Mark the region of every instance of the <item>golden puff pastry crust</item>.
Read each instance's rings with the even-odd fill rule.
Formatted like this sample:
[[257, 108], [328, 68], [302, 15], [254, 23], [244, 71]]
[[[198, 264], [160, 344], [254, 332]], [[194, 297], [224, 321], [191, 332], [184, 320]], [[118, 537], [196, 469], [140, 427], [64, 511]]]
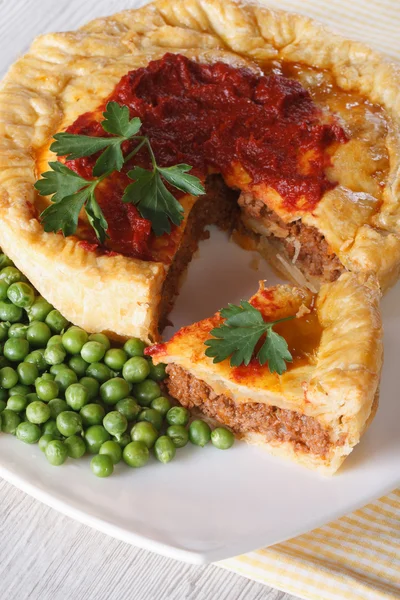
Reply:
[[[283, 285], [264, 289], [263, 284], [250, 301], [270, 321], [297, 314], [298, 318], [281, 324], [282, 330], [275, 326], [275, 330], [285, 337], [294, 360], [281, 376], [270, 372], [267, 365], [260, 366], [256, 359], [247, 366], [231, 367], [228, 359], [216, 364], [206, 355], [204, 342], [211, 337], [210, 330], [222, 323], [219, 314], [179, 330], [168, 342], [156, 345], [148, 350], [155, 364], [161, 362], [178, 366], [213, 389], [209, 399], [211, 406], [220, 395], [239, 406], [255, 403], [274, 407], [301, 415], [294, 428], [296, 433], [305, 426], [304, 438], [300, 445], [294, 436], [290, 439], [271, 436], [261, 420], [239, 429], [241, 439], [264, 446], [274, 454], [284, 456], [326, 474], [333, 474], [359, 441], [362, 434], [374, 416], [378, 403], [379, 385], [383, 356], [383, 334], [379, 308], [380, 292], [376, 279], [344, 272], [336, 282], [324, 284], [316, 296], [304, 288]], [[311, 444], [307, 447], [307, 437], [321, 436], [323, 430], [329, 437], [329, 445], [321, 452]], [[230, 421], [233, 414], [220, 407], [216, 417], [235, 430], [236, 421]], [[195, 394], [196, 386], [192, 383], [189, 396]], [[303, 423], [302, 416], [313, 421]]]
[[[77, 239], [44, 232], [32, 210], [37, 200], [33, 185], [39, 174], [37, 165], [53, 134], [69, 125], [83, 112], [94, 110], [128, 71], [148, 64], [150, 60], [160, 58], [167, 52], [178, 52], [196, 60], [207, 62], [222, 60], [239, 67], [272, 60], [299, 63], [329, 72], [342, 90], [360, 93], [386, 111], [388, 123], [387, 145], [390, 156], [390, 169], [379, 206], [371, 211], [353, 197], [350, 203], [335, 196], [322, 199], [316, 212], [303, 217], [321, 230], [347, 269], [362, 272], [374, 271], [384, 289], [396, 280], [400, 266], [399, 151], [400, 78], [398, 68], [381, 56], [359, 43], [343, 39], [306, 17], [268, 9], [253, 3], [242, 4], [229, 0], [161, 0], [137, 10], [129, 10], [93, 21], [77, 31], [42, 35], [34, 41], [29, 51], [12, 66], [1, 84], [0, 99], [0, 244], [41, 293], [72, 321], [90, 331], [106, 331], [125, 336], [138, 336], [148, 341], [157, 339], [158, 308], [166, 269], [163, 264], [116, 256], [96, 256], [80, 247]], [[348, 224], [338, 235], [338, 222], [344, 220]]]

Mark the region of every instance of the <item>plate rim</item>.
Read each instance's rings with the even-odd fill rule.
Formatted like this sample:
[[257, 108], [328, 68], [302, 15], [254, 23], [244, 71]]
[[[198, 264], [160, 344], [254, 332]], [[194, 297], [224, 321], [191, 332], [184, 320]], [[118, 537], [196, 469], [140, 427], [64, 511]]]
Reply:
[[[327, 524], [353, 512], [358, 509], [396, 489], [392, 483], [351, 503], [346, 510], [341, 509], [332, 512], [328, 520], [323, 517], [297, 528], [289, 535], [285, 535], [266, 545], [261, 540], [262, 533], [257, 536], [261, 539], [254, 546], [254, 542], [237, 540], [234, 545], [230, 544], [231, 551], [224, 545], [219, 548], [201, 551], [197, 551], [181, 548], [144, 535], [129, 531], [104, 519], [92, 515], [88, 512], [75, 506], [32, 483], [15, 471], [0, 464], [0, 477], [30, 496], [62, 514], [94, 529], [102, 533], [129, 544], [177, 560], [192, 564], [205, 565], [230, 559], [251, 552], [276, 545], [304, 534]], [[400, 485], [400, 476], [395, 485]]]

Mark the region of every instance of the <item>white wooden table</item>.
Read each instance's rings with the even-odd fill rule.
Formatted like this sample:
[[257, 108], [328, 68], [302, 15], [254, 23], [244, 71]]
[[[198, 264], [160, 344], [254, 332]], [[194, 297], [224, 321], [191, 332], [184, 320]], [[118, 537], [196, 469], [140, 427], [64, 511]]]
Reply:
[[[214, 566], [200, 567], [177, 562], [133, 547], [115, 540], [67, 518], [26, 495], [0, 479], [0, 599], [5, 600], [119, 600], [226, 600], [294, 600], [293, 596], [277, 591]], [[131, 0], [0, 0], [0, 75], [25, 50], [36, 35], [50, 31], [74, 29], [91, 18], [112, 13], [134, 5]]]

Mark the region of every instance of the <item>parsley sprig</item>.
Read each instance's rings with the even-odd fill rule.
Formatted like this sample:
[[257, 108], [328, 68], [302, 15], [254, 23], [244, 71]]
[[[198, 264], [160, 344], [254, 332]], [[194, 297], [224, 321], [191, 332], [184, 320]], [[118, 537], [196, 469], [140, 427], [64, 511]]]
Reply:
[[292, 362], [293, 358], [288, 348], [288, 344], [284, 338], [273, 330], [273, 326], [281, 322], [296, 318], [292, 316], [269, 322], [265, 322], [260, 311], [246, 301], [241, 301], [240, 306], [229, 304], [227, 308], [221, 309], [220, 314], [225, 320], [223, 324], [211, 330], [210, 334], [215, 337], [204, 342], [208, 347], [205, 353], [208, 357], [214, 357], [213, 363], [218, 363], [230, 357], [230, 366], [235, 367], [245, 363], [246, 367], [250, 362], [255, 352], [256, 347], [261, 338], [266, 337], [256, 355], [261, 365], [268, 363], [270, 373], [276, 372], [280, 375], [287, 370], [286, 362]]
[[[92, 171], [93, 179], [85, 179], [60, 162], [49, 162], [51, 170], [42, 174], [42, 178], [35, 183], [35, 187], [41, 196], [50, 196], [53, 203], [40, 214], [45, 231], [62, 231], [66, 237], [76, 232], [80, 212], [83, 208], [90, 224], [94, 230], [99, 241], [103, 244], [107, 236], [108, 223], [97, 201], [95, 192], [98, 185], [115, 171], [121, 171], [124, 165], [134, 157], [142, 147], [146, 146], [150, 156], [152, 168], [148, 170], [138, 166], [128, 171], [128, 177], [134, 181], [126, 187], [122, 198], [122, 202], [134, 204], [142, 217], [151, 221], [152, 228], [156, 236], [171, 232], [171, 223], [178, 226], [183, 219], [184, 209], [164, 184], [164, 180], [173, 187], [189, 194], [200, 195], [205, 193], [204, 187], [198, 178], [187, 173], [191, 170], [191, 165], [181, 164], [169, 167], [160, 167], [157, 162], [148, 137], [137, 135], [142, 125], [141, 120], [137, 117], [130, 119], [128, 106], [122, 106], [115, 102], [109, 102], [103, 115], [102, 128], [110, 137], [96, 137], [63, 132], [55, 134], [50, 150], [70, 160], [91, 156], [100, 152]], [[138, 142], [131, 152], [124, 157], [123, 143], [132, 140]]]

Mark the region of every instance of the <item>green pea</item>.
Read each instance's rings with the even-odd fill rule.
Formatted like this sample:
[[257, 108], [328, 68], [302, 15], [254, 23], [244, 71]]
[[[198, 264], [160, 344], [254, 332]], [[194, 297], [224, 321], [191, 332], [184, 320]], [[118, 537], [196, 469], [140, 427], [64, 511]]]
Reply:
[[8, 333], [10, 326], [11, 325], [7, 322], [0, 322], [0, 342], [4, 342], [8, 337]]
[[26, 395], [27, 403], [30, 404], [32, 402], [40, 400], [36, 393], [29, 393], [27, 394]]
[[55, 344], [47, 347], [44, 353], [44, 358], [48, 365], [57, 365], [63, 363], [66, 355], [66, 351], [61, 344]]
[[18, 382], [18, 373], [11, 367], [6, 366], [0, 369], [0, 385], [2, 388], [9, 389], [16, 385]]
[[19, 381], [23, 384], [28, 386], [33, 385], [36, 379], [39, 375], [38, 369], [36, 365], [28, 362], [21, 362], [17, 367], [17, 372], [19, 377]]
[[37, 424], [42, 424], [46, 422], [50, 417], [50, 410], [48, 406], [44, 402], [40, 401], [35, 401], [27, 405], [26, 410], [26, 416], [28, 420], [32, 423]]
[[124, 365], [128, 358], [126, 353], [123, 349], [113, 348], [108, 350], [105, 354], [104, 359], [105, 364], [111, 369], [118, 372], [121, 371]]
[[145, 358], [138, 356], [129, 359], [123, 366], [122, 374], [125, 380], [131, 383], [136, 383], [143, 382], [150, 373], [150, 369], [149, 362]]
[[41, 436], [41, 430], [39, 426], [30, 422], [23, 422], [18, 425], [16, 432], [16, 437], [20, 440], [26, 443], [31, 444], [37, 443]]
[[0, 320], [5, 321], [9, 321], [7, 322], [13, 323], [21, 321], [23, 314], [23, 309], [14, 305], [8, 299], [0, 302]]
[[212, 431], [211, 436], [211, 441], [214, 446], [219, 449], [229, 449], [233, 445], [234, 441], [234, 436], [232, 432], [225, 428], [221, 427], [218, 427]]
[[58, 384], [54, 381], [49, 380], [41, 378], [39, 378], [35, 384], [36, 393], [41, 400], [45, 402], [48, 402], [58, 396], [59, 390]]
[[0, 401], [6, 401], [8, 399], [9, 395], [9, 390], [3, 389], [5, 388], [0, 387]]
[[153, 364], [151, 360], [149, 362], [150, 369], [149, 378], [155, 381], [161, 381], [165, 379], [166, 377], [166, 365], [162, 363], [160, 363], [156, 365]]
[[68, 405], [74, 410], [79, 411], [84, 405], [88, 403], [89, 399], [89, 394], [87, 388], [79, 383], [74, 383], [67, 388], [65, 392], [65, 398]]
[[3, 352], [5, 357], [9, 360], [13, 362], [19, 362], [23, 361], [25, 357], [29, 354], [30, 349], [28, 341], [22, 338], [10, 338], [5, 342]]
[[64, 363], [59, 363], [61, 364], [53, 365], [50, 368], [50, 375], [51, 373], [54, 377], [55, 378], [58, 374], [61, 371], [65, 370], [69, 370], [68, 365], [67, 365]]
[[89, 337], [89, 341], [95, 341], [100, 343], [105, 347], [106, 351], [110, 348], [111, 344], [109, 339], [105, 334], [101, 333], [92, 333]]
[[17, 394], [17, 395], [10, 396], [7, 402], [7, 409], [13, 410], [15, 412], [19, 413], [25, 410], [26, 407], [28, 403], [26, 396], [21, 395]]
[[109, 367], [102, 363], [91, 363], [87, 368], [86, 375], [95, 378], [100, 384], [110, 380], [113, 376], [112, 372]]
[[105, 454], [100, 454], [93, 457], [90, 464], [92, 472], [98, 477], [104, 478], [110, 476], [113, 472], [114, 468], [112, 459], [109, 455]]
[[57, 426], [56, 420], [50, 418], [47, 422], [42, 425], [42, 433], [47, 435], [51, 435], [53, 439], [60, 439], [63, 437], [59, 430]]
[[62, 343], [66, 351], [71, 354], [75, 355], [80, 353], [84, 345], [88, 340], [88, 335], [82, 328], [75, 326], [71, 326], [62, 336]]
[[119, 435], [123, 434], [126, 430], [128, 426], [127, 420], [120, 412], [116, 411], [112, 411], [106, 414], [103, 420], [103, 425], [106, 430], [112, 435]]
[[0, 300], [2, 301], [8, 299], [7, 292], [8, 292], [9, 284], [6, 284], [8, 283], [4, 281], [0, 281]]
[[176, 448], [171, 438], [165, 435], [158, 438], [155, 443], [154, 449], [154, 453], [156, 457], [160, 462], [165, 464], [171, 461], [175, 456], [176, 452]]
[[75, 459], [81, 458], [85, 454], [86, 450], [86, 446], [83, 438], [77, 435], [73, 435], [68, 437], [64, 440], [64, 443], [67, 448], [68, 456]]
[[152, 423], [154, 427], [158, 430], [160, 430], [163, 422], [163, 417], [161, 413], [154, 409], [150, 408], [146, 408], [142, 410], [138, 417], [138, 422], [144, 421]]
[[35, 321], [44, 321], [49, 313], [53, 310], [53, 306], [49, 303], [42, 297], [38, 296], [34, 301], [32, 305], [26, 309], [30, 322]]
[[192, 443], [199, 446], [203, 447], [210, 441], [211, 437], [211, 430], [209, 426], [205, 421], [199, 420], [194, 420], [189, 427], [189, 438]]
[[141, 408], [133, 397], [127, 397], [118, 401], [115, 407], [128, 421], [132, 421], [136, 419], [140, 412]]
[[9, 327], [8, 332], [8, 336], [12, 338], [22, 338], [26, 339], [26, 337], [28, 326], [22, 323], [14, 323]]
[[82, 377], [85, 375], [87, 368], [90, 365], [84, 361], [80, 355], [75, 355], [70, 358], [68, 362], [70, 369], [74, 371], [78, 377]]
[[66, 391], [68, 387], [78, 382], [78, 378], [75, 372], [72, 369], [66, 368], [58, 372], [55, 378], [56, 383], [58, 384], [61, 391], [64, 392]]
[[[55, 375], [49, 372], [45, 372], [38, 378], [39, 380], [54, 381], [55, 379]], [[36, 380], [35, 383], [36, 385]]]
[[134, 397], [138, 400], [139, 404], [143, 406], [150, 406], [151, 402], [156, 398], [160, 397], [161, 393], [161, 389], [157, 382], [148, 379], [139, 383], [138, 383], [133, 386], [133, 393]]
[[2, 411], [1, 416], [1, 428], [4, 433], [9, 433], [15, 435], [16, 430], [21, 421], [21, 419], [17, 413], [7, 408]]
[[125, 432], [124, 434], [113, 436], [113, 440], [117, 443], [119, 444], [119, 445], [122, 449], [126, 446], [131, 442], [131, 438], [129, 433]]
[[21, 281], [23, 278], [23, 274], [15, 267], [11, 266], [7, 266], [0, 271], [0, 280], [3, 281], [9, 285]]
[[82, 431], [82, 420], [81, 415], [73, 411], [63, 411], [57, 416], [56, 421], [57, 428], [60, 433], [66, 437], [76, 434]]
[[0, 269], [2, 269], [8, 266], [14, 266], [14, 264], [10, 258], [6, 255], [3, 253], [1, 253], [0, 256]]
[[51, 400], [50, 400], [48, 404], [50, 410], [50, 414], [52, 419], [56, 419], [59, 414], [64, 411], [68, 411], [69, 407], [65, 400], [59, 398], [55, 398]]
[[[0, 400], [0, 414], [6, 407], [6, 401], [4, 400]], [[1, 430], [1, 423], [0, 425], [0, 432]]]
[[120, 462], [122, 458], [122, 451], [121, 447], [117, 442], [113, 440], [105, 441], [100, 448], [99, 453], [101, 455], [108, 455], [111, 459], [114, 465]]
[[161, 396], [158, 398], [154, 399], [151, 403], [151, 407], [156, 410], [163, 416], [165, 416], [170, 409], [171, 405], [170, 401], [165, 397]]
[[10, 285], [7, 292], [8, 299], [15, 305], [22, 308], [26, 308], [32, 305], [35, 299], [35, 293], [33, 288], [30, 284], [22, 282], [17, 282]]
[[90, 454], [97, 454], [99, 451], [102, 444], [110, 439], [110, 435], [102, 425], [92, 425], [84, 432], [87, 449]]
[[124, 350], [129, 357], [139, 356], [143, 356], [145, 347], [148, 345], [144, 342], [138, 338], [129, 338], [125, 343], [123, 347]]
[[123, 459], [127, 465], [134, 468], [138, 468], [144, 466], [148, 462], [149, 458], [149, 450], [147, 446], [142, 442], [138, 441], [131, 441], [123, 450]]
[[49, 347], [55, 345], [62, 345], [62, 337], [60, 334], [56, 334], [51, 336], [47, 343], [47, 347]]
[[63, 464], [66, 460], [68, 456], [68, 450], [66, 445], [60, 440], [51, 440], [47, 445], [45, 449], [45, 454], [48, 461], [51, 465], [55, 466], [59, 466]]
[[51, 337], [51, 330], [46, 323], [39, 321], [34, 321], [28, 326], [26, 334], [26, 338], [32, 347], [36, 348], [40, 348], [46, 346]]
[[67, 327], [68, 323], [67, 319], [64, 318], [58, 310], [54, 309], [55, 310], [50, 311], [46, 317], [45, 321], [46, 323], [54, 333], [60, 333]]
[[39, 449], [44, 453], [49, 442], [53, 440], [55, 438], [50, 434], [43, 434], [39, 439], [38, 443]]
[[129, 392], [129, 385], [123, 378], [116, 377], [107, 381], [101, 385], [100, 390], [100, 394], [101, 398], [106, 404], [113, 405], [117, 403], [120, 400], [128, 396]]
[[180, 425], [172, 425], [167, 428], [166, 433], [171, 439], [176, 447], [179, 448], [186, 446], [189, 440], [189, 436], [188, 432], [184, 426]]
[[25, 357], [25, 362], [35, 364], [39, 371], [43, 371], [47, 369], [48, 366], [44, 358], [44, 349], [37, 349], [39, 350], [35, 350], [29, 354]]
[[81, 356], [85, 361], [89, 363], [93, 363], [100, 362], [105, 355], [106, 349], [104, 345], [99, 342], [95, 341], [89, 341], [84, 344], [81, 350]]
[[101, 425], [103, 421], [105, 414], [105, 410], [101, 405], [93, 403], [89, 403], [91, 404], [87, 404], [81, 408], [80, 413], [82, 420], [83, 425], [86, 427], [94, 425]]
[[21, 384], [18, 384], [9, 389], [9, 396], [16, 395], [21, 395], [25, 396], [31, 392], [31, 390], [30, 386], [25, 385]]
[[98, 397], [100, 386], [99, 382], [94, 378], [92, 377], [82, 377], [80, 380], [80, 384], [84, 386], [87, 390], [89, 395], [89, 401], [93, 399]]
[[145, 421], [139, 422], [134, 425], [131, 430], [131, 437], [132, 441], [143, 442], [149, 449], [153, 447], [155, 442], [159, 435], [158, 431], [156, 429], [152, 423]]
[[166, 416], [167, 423], [170, 425], [185, 425], [188, 423], [190, 414], [186, 408], [182, 407], [172, 407], [168, 412]]

